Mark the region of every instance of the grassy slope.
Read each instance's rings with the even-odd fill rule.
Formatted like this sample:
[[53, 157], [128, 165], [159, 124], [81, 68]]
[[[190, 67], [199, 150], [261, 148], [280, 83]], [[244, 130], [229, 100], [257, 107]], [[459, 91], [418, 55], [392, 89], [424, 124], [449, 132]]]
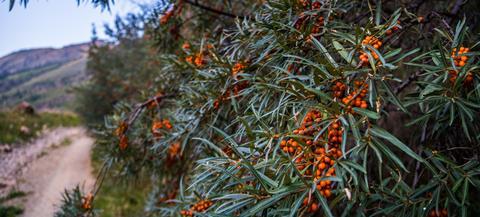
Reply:
[[41, 74], [55, 69], [59, 67], [61, 65], [59, 64], [51, 64], [45, 66], [33, 69], [15, 73], [16, 74], [5, 75], [1, 75], [0, 78], [0, 92], [5, 92], [12, 89], [15, 86], [27, 82], [36, 76], [42, 75]]
[[[52, 128], [60, 126], [74, 126], [79, 124], [80, 122], [79, 118], [76, 115], [68, 113], [48, 112], [43, 112], [38, 114], [32, 115], [28, 115], [23, 113], [12, 111], [0, 111], [0, 144], [18, 144], [29, 140], [37, 136], [40, 131], [45, 128]], [[28, 128], [28, 132], [22, 132], [21, 127], [24, 126]]]
[[51, 107], [60, 108], [65, 106], [74, 96], [67, 91], [72, 87], [82, 82], [86, 79], [86, 75], [85, 70], [87, 58], [85, 57], [56, 67], [50, 66], [45, 69], [38, 69], [14, 74], [5, 78], [0, 78], [0, 83], [4, 83], [9, 82], [11, 85], [8, 90], [0, 92], [0, 99], [2, 99], [2, 107], [10, 107], [15, 105], [22, 101], [27, 101], [37, 107]]

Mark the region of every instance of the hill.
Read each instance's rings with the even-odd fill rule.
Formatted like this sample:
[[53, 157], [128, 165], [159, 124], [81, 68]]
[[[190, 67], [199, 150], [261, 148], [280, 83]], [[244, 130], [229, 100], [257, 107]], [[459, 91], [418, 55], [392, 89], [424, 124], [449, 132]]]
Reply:
[[0, 76], [4, 76], [10, 74], [18, 72], [30, 70], [49, 65], [62, 64], [83, 57], [88, 50], [89, 46], [89, 43], [82, 43], [80, 44], [70, 45], [58, 49], [52, 48], [42, 48], [22, 50], [12, 53], [0, 58]]
[[74, 86], [86, 80], [87, 76], [85, 71], [87, 59], [88, 43], [72, 45], [57, 49], [51, 48], [44, 48], [18, 51], [0, 58], [0, 108], [6, 108], [14, 106], [22, 101], [26, 101], [38, 108], [63, 108], [68, 107], [73, 97], [69, 90]]

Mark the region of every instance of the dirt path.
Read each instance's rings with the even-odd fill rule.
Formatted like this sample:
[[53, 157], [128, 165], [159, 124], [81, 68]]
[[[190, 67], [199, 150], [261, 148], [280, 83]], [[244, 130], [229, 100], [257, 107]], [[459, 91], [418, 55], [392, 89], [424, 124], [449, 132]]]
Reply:
[[[90, 190], [94, 181], [90, 159], [90, 152], [93, 142], [91, 138], [87, 136], [84, 128], [65, 128], [46, 135], [46, 137], [53, 136], [57, 138], [55, 144], [45, 144], [41, 151], [33, 161], [25, 163], [27, 164], [17, 178], [16, 188], [25, 192], [32, 192], [20, 202], [24, 209], [24, 217], [52, 217], [62, 199], [61, 194], [66, 188], [70, 189], [79, 184], [87, 190]], [[61, 144], [66, 141], [70, 141], [70, 144]], [[48, 142], [48, 139], [42, 142]]]

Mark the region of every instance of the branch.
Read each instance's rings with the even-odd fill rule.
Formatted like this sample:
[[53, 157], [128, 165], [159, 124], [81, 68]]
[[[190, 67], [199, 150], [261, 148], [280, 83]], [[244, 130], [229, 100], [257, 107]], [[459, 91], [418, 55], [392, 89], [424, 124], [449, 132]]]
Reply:
[[458, 15], [457, 14], [461, 7], [464, 3], [463, 0], [458, 0], [456, 1], [454, 6], [450, 12], [450, 14], [454, 15]]
[[410, 75], [406, 81], [405, 81], [396, 88], [395, 87], [394, 94], [396, 95], [398, 94], [406, 88], [411, 82], [415, 81], [420, 74], [420, 71], [419, 71], [415, 72], [416, 73]]
[[196, 0], [195, 1], [189, 0], [184, 0], [184, 2], [196, 7], [200, 8], [207, 11], [218, 14], [229, 17], [242, 19], [246, 18], [243, 16], [237, 15], [223, 11], [215, 9], [205, 5], [198, 3], [198, 1]]
[[166, 95], [159, 95], [152, 98], [141, 104], [136, 107], [131, 115], [128, 119], [127, 124], [129, 126], [136, 120], [138, 116], [145, 107], [149, 105], [153, 102], [157, 102], [157, 104], [159, 104], [163, 98], [168, 98], [176, 96], [176, 94], [168, 94]]

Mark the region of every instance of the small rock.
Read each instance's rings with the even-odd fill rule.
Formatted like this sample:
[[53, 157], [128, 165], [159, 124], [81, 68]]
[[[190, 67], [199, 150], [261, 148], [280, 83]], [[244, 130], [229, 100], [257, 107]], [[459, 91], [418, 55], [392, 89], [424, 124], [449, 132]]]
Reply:
[[12, 148], [8, 145], [0, 145], [0, 153], [8, 153], [12, 151]]
[[21, 126], [20, 129], [21, 132], [25, 134], [27, 134], [31, 131], [30, 130], [29, 128], [25, 126]]
[[0, 189], [5, 188], [7, 187], [16, 185], [16, 181], [12, 179], [13, 180], [0, 180]]
[[20, 103], [17, 107], [18, 110], [24, 113], [32, 115], [35, 114], [35, 109], [27, 102], [24, 101]]

